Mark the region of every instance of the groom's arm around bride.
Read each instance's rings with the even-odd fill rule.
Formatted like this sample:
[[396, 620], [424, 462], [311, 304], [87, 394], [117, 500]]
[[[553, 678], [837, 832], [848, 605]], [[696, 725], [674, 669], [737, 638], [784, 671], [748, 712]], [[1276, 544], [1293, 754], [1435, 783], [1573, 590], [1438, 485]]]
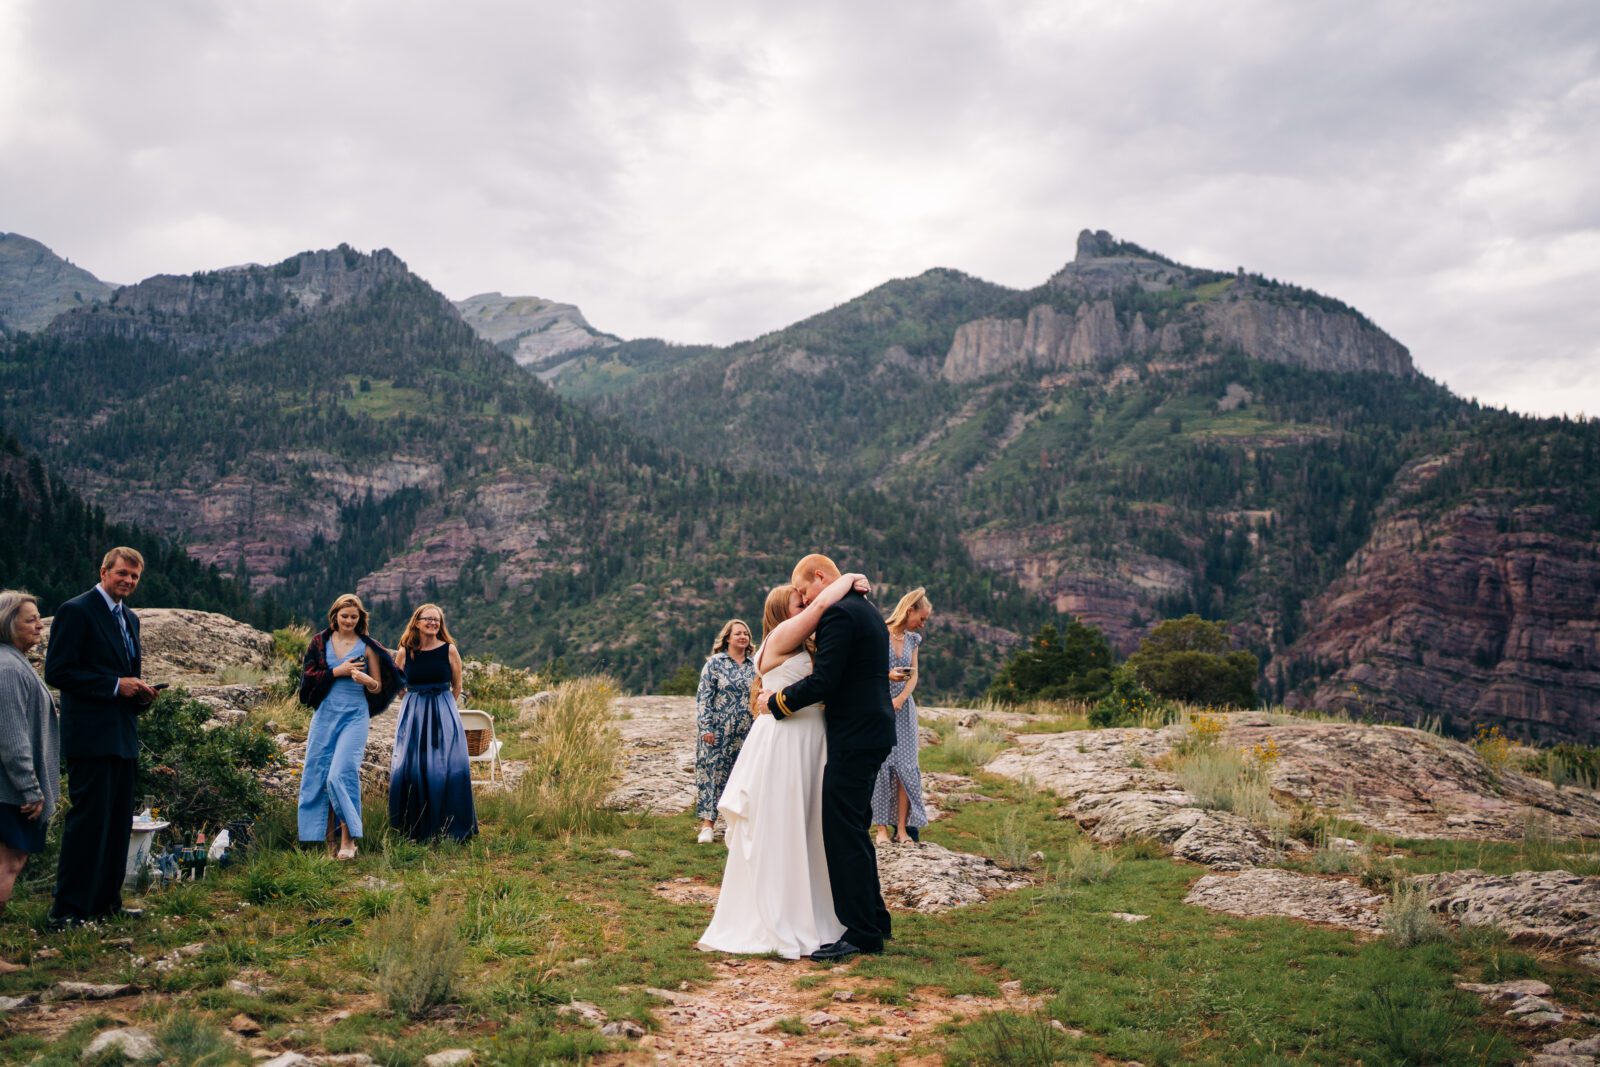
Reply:
[[[888, 679], [889, 637], [884, 621], [862, 594], [852, 591], [824, 613], [817, 627], [812, 673], [767, 699], [767, 707], [778, 720], [813, 703], [823, 702], [828, 755], [823, 780], [822, 829], [835, 910], [846, 931], [840, 942], [817, 952], [818, 957], [842, 956], [856, 951], [879, 952], [890, 935], [890, 918], [881, 895], [874, 848], [868, 830], [871, 819], [871, 795], [877, 772], [894, 745], [895, 733]], [[794, 585], [808, 602], [839, 573], [827, 557], [807, 557], [796, 570]]]

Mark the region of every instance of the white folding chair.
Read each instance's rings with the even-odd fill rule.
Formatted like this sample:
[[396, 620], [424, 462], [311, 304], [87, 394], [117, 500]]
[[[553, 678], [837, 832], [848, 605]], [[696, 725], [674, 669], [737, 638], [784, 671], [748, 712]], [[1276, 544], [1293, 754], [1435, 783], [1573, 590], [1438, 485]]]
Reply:
[[495, 781], [500, 771], [499, 753], [503, 743], [495, 738], [494, 721], [490, 714], [480, 710], [463, 709], [458, 712], [467, 737], [470, 769], [472, 764], [487, 763], [489, 774], [488, 781]]

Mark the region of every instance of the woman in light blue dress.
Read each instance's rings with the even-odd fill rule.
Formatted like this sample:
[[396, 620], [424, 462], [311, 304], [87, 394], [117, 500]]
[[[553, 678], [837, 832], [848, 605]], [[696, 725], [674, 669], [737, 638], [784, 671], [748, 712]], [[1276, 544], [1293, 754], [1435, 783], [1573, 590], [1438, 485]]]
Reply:
[[[314, 637], [305, 657], [300, 700], [315, 707], [309, 732], [298, 805], [298, 838], [303, 842], [327, 842], [330, 852], [342, 860], [354, 859], [363, 830], [360, 770], [372, 715], [383, 709], [403, 681], [387, 652], [367, 634], [368, 614], [358, 597], [348, 593], [337, 598], [328, 612], [330, 627]], [[328, 823], [330, 811], [341, 832], [336, 853]]]
[[920, 630], [932, 613], [932, 607], [921, 586], [904, 595], [887, 621], [890, 640], [890, 693], [894, 712], [896, 743], [879, 771], [872, 798], [872, 822], [878, 826], [876, 843], [889, 844], [889, 827], [895, 827], [896, 841], [903, 842], [919, 840], [920, 831], [927, 823], [919, 764], [919, 736], [916, 705], [912, 697], [918, 681], [918, 651], [922, 638]]

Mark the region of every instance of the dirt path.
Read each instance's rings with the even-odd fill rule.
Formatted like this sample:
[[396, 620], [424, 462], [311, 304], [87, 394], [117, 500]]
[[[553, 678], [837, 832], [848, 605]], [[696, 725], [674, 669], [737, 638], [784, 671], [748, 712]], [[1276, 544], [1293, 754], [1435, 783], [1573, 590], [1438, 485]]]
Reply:
[[[650, 990], [665, 1003], [656, 1013], [662, 1029], [643, 1038], [635, 1050], [598, 1057], [593, 1062], [600, 1065], [812, 1064], [847, 1055], [870, 1059], [895, 1049], [910, 1049], [912, 1054], [897, 1061], [901, 1066], [941, 1064], [939, 1028], [946, 1023], [998, 1010], [1036, 1012], [1041, 1001], [1021, 995], [1020, 983], [1003, 983], [1001, 998], [951, 997], [920, 989], [902, 1003], [883, 1003], [878, 994], [888, 984], [855, 977], [849, 964], [827, 967], [806, 961], [724, 958], [712, 965], [717, 978], [695, 991]], [[800, 989], [800, 979], [821, 978], [820, 982]]]

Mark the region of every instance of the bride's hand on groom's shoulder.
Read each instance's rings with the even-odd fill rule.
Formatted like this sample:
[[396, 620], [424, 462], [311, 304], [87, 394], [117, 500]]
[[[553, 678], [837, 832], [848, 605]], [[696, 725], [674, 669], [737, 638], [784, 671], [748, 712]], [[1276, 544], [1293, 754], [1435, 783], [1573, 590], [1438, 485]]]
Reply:
[[851, 588], [856, 592], [866, 595], [871, 593], [872, 589], [870, 581], [864, 574], [856, 573], [852, 573], [846, 576], [852, 579]]

